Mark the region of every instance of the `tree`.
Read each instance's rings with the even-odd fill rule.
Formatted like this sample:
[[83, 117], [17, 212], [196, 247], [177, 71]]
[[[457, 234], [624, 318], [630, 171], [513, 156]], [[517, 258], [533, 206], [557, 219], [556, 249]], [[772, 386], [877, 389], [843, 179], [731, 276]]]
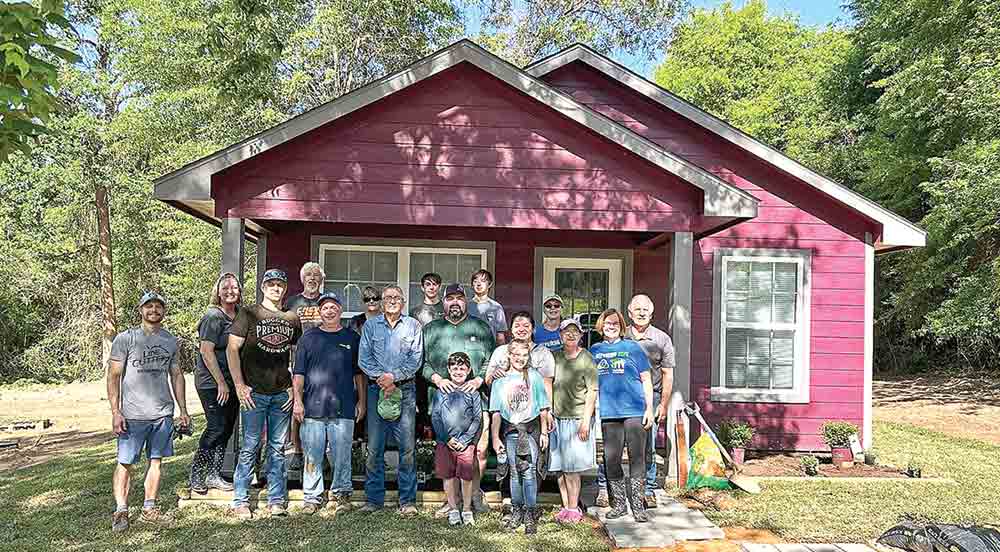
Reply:
[[60, 46], [60, 36], [73, 31], [65, 15], [62, 0], [42, 0], [38, 6], [23, 2], [0, 4], [0, 99], [0, 162], [5, 162], [13, 151], [30, 152], [31, 142], [50, 130], [45, 126], [59, 106], [56, 89], [57, 73], [53, 58], [72, 63], [79, 61], [77, 54]]
[[599, 51], [651, 59], [665, 46], [675, 23], [683, 13], [686, 3], [682, 0], [522, 0], [472, 0], [467, 3], [481, 14], [481, 29], [477, 40], [489, 49], [517, 65], [522, 66], [575, 42], [585, 43]]

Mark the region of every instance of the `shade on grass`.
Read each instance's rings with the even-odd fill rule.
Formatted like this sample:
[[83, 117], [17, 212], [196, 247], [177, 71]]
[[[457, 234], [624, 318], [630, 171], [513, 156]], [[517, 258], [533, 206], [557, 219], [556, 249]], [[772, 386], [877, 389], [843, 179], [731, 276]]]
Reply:
[[803, 542], [862, 542], [873, 539], [898, 522], [909, 517], [924, 521], [979, 524], [1000, 523], [1000, 447], [975, 440], [957, 438], [904, 424], [876, 423], [874, 430], [875, 449], [880, 463], [904, 467], [912, 460], [922, 467], [924, 477], [941, 477], [953, 479], [957, 484], [890, 482], [831, 483], [816, 479], [803, 482], [777, 482], [761, 484], [765, 492], [755, 496], [744, 495], [736, 509], [725, 512], [707, 512], [708, 518], [722, 526], [735, 525], [772, 530], [784, 539]]
[[71, 551], [138, 550], [155, 552], [200, 551], [335, 551], [339, 550], [382, 552], [425, 551], [525, 552], [530, 551], [589, 552], [608, 551], [608, 545], [586, 524], [568, 529], [550, 522], [542, 524], [534, 539], [501, 532], [498, 513], [478, 517], [475, 528], [450, 528], [445, 520], [434, 520], [429, 512], [406, 520], [390, 511], [368, 516], [355, 513], [336, 518], [302, 515], [240, 523], [224, 514], [223, 510], [204, 507], [177, 509], [176, 487], [185, 483], [196, 439], [184, 439], [176, 456], [165, 461], [160, 505], [174, 519], [154, 525], [137, 520], [142, 500], [141, 480], [132, 482], [132, 527], [124, 536], [111, 534], [110, 517], [113, 507], [110, 484], [115, 448], [113, 440], [102, 446], [79, 450], [70, 456], [13, 473], [0, 474], [0, 551]]

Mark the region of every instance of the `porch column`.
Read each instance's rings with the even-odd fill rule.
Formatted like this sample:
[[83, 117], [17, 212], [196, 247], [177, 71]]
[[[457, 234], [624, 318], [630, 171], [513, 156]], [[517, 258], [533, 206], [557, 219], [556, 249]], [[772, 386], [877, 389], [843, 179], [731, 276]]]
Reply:
[[257, 298], [257, 304], [260, 304], [262, 299], [261, 293], [259, 292], [264, 272], [267, 270], [267, 234], [261, 233], [258, 238], [256, 246], [256, 279], [255, 286], [258, 291], [255, 295]]
[[[667, 478], [675, 478], [677, 473], [676, 450], [676, 414], [690, 397], [691, 321], [693, 253], [693, 232], [676, 232], [672, 238], [669, 272], [669, 319], [668, 326], [675, 350], [675, 364], [673, 389], [669, 405], [666, 434], [670, 438], [671, 444], [666, 462], [668, 466]], [[690, 425], [685, 423], [685, 432], [690, 435]]]
[[872, 448], [873, 438], [873, 366], [874, 344], [874, 312], [875, 290], [875, 256], [874, 239], [872, 233], [865, 233], [865, 264], [864, 343], [864, 373], [862, 445], [865, 450]]
[[222, 220], [222, 240], [223, 244], [222, 253], [222, 272], [233, 272], [242, 283], [243, 279], [243, 268], [245, 256], [245, 223], [244, 219], [227, 217]]

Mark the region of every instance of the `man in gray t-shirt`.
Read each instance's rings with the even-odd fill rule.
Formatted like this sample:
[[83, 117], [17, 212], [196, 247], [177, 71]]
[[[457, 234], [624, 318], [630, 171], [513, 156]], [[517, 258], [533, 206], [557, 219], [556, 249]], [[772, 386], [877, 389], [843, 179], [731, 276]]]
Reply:
[[508, 325], [503, 307], [499, 302], [492, 298], [488, 294], [493, 285], [493, 276], [488, 270], [482, 269], [471, 276], [471, 284], [475, 294], [468, 304], [468, 316], [482, 320], [488, 324], [494, 335], [497, 345], [507, 344], [507, 337]]
[[180, 414], [178, 425], [182, 428], [190, 428], [190, 421], [185, 402], [185, 381], [178, 362], [178, 343], [174, 336], [161, 327], [167, 305], [163, 297], [153, 292], [148, 292], [141, 299], [138, 306], [142, 319], [141, 326], [121, 332], [113, 341], [107, 375], [108, 398], [111, 407], [113, 429], [118, 438], [117, 464], [113, 476], [113, 490], [116, 506], [112, 519], [112, 531], [123, 532], [129, 527], [127, 499], [130, 486], [132, 466], [138, 462], [144, 448], [149, 462], [145, 480], [145, 496], [142, 515], [143, 520], [155, 520], [161, 515], [155, 503], [159, 488], [161, 459], [173, 455], [173, 418], [175, 396]]

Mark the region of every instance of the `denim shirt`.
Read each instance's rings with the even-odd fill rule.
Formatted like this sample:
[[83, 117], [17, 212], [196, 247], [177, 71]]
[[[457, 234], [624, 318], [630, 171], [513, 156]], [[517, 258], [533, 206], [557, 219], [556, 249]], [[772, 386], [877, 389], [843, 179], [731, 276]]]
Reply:
[[382, 313], [366, 322], [362, 328], [360, 344], [359, 365], [361, 369], [369, 378], [376, 379], [386, 373], [392, 374], [396, 382], [412, 379], [422, 363], [423, 351], [423, 337], [420, 323], [414, 318], [403, 314], [394, 328], [390, 327]]

